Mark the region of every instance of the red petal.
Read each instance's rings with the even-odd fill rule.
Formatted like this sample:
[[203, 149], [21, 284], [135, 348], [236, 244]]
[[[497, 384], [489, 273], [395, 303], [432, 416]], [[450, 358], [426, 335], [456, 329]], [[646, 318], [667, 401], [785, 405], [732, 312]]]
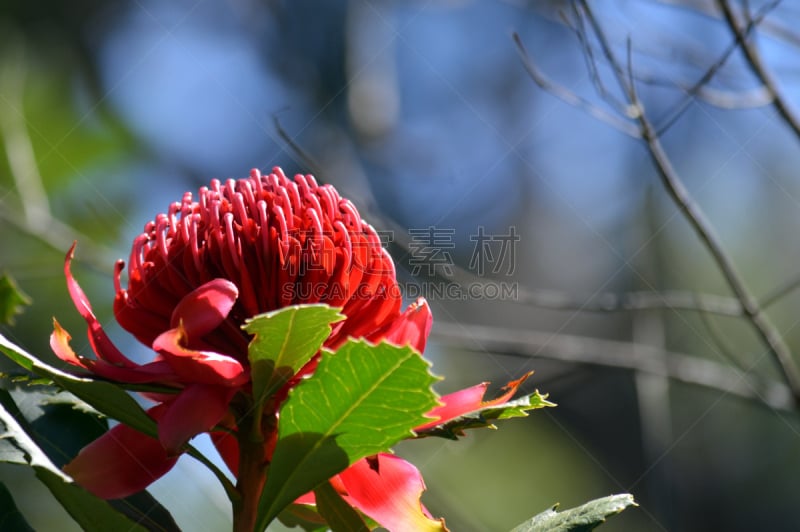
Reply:
[[248, 378], [241, 363], [232, 357], [211, 351], [201, 351], [188, 349], [180, 345], [186, 336], [179, 327], [162, 333], [153, 343], [153, 349], [162, 355], [183, 382], [196, 384], [200, 383], [234, 387], [244, 384]]
[[123, 368], [112, 365], [102, 360], [97, 360], [83, 359], [89, 369], [98, 376], [114, 381], [133, 384], [138, 383], [152, 383], [156, 382], [168, 385], [175, 383], [178, 379], [176, 374], [170, 365], [165, 362], [155, 362], [134, 368]]
[[188, 337], [194, 339], [203, 337], [221, 324], [229, 314], [238, 296], [238, 287], [228, 280], [219, 278], [208, 282], [197, 288], [182, 298], [173, 310], [170, 327], [175, 328], [181, 323]]
[[519, 379], [508, 383], [504, 388], [507, 392], [492, 400], [483, 402], [483, 398], [489, 383], [485, 382], [444, 396], [439, 399], [442, 404], [429, 412], [427, 416], [436, 418], [434, 420], [415, 428], [416, 431], [426, 430], [451, 420], [482, 409], [498, 405], [506, 402], [515, 394], [519, 387], [532, 373], [531, 371]]
[[[158, 440], [137, 431], [123, 424], [119, 424], [90, 444], [83, 448], [77, 456], [63, 468], [76, 482], [95, 495], [104, 499], [113, 499], [126, 497], [142, 490], [169, 471], [179, 458], [169, 455]], [[153, 417], [159, 413], [163, 405], [159, 405], [147, 411]]]
[[179, 454], [184, 446], [190, 439], [198, 434], [208, 431], [223, 419], [228, 411], [228, 405], [236, 390], [232, 388], [200, 384], [196, 384], [187, 387], [171, 402], [163, 416], [159, 421], [159, 439], [170, 454]]
[[54, 330], [50, 337], [50, 347], [59, 359], [70, 364], [84, 369], [88, 369], [83, 359], [76, 354], [69, 344], [71, 337], [67, 331], [61, 327], [55, 318], [53, 320]]
[[437, 520], [430, 518], [420, 502], [420, 498], [425, 488], [423, 479], [415, 466], [393, 455], [383, 453], [373, 457], [360, 460], [338, 475], [346, 491], [344, 497], [347, 502], [364, 513], [389, 530], [416, 531], [440, 531], [447, 530], [443, 519]]
[[140, 307], [136, 307], [130, 304], [126, 293], [119, 293], [115, 296], [114, 305], [114, 314], [117, 321], [124, 329], [132, 334], [144, 345], [150, 346], [157, 336], [162, 332], [170, 328], [168, 320], [162, 316], [153, 313]]
[[83, 291], [71, 273], [71, 265], [77, 241], [75, 241], [68, 252], [65, 259], [64, 271], [67, 282], [68, 290], [75, 306], [88, 325], [88, 335], [93, 350], [98, 357], [116, 365], [135, 368], [136, 364], [123, 355], [113, 344], [94, 315], [88, 299]]
[[168, 384], [176, 380], [176, 376], [172, 369], [166, 362], [158, 361], [141, 366], [132, 367], [119, 367], [111, 364], [101, 359], [93, 360], [77, 355], [69, 344], [71, 337], [67, 331], [62, 328], [54, 318], [54, 330], [50, 338], [50, 346], [54, 353], [62, 360], [70, 364], [87, 370], [98, 376], [119, 382], [134, 383], [161, 382]]
[[391, 326], [384, 334], [383, 339], [395, 345], [409, 345], [421, 353], [424, 351], [425, 345], [431, 328], [433, 317], [429, 306], [424, 298], [419, 298], [416, 302], [410, 305], [401, 316], [394, 320]]

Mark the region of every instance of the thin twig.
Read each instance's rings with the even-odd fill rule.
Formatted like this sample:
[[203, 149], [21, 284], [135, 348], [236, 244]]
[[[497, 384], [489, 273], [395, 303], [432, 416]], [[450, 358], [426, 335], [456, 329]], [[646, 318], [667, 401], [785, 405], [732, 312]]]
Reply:
[[[564, 23], [574, 31], [584, 52], [584, 56], [591, 79], [599, 96], [613, 109], [623, 116], [629, 116], [631, 110], [629, 105], [619, 100], [606, 88], [598, 69], [593, 50], [589, 42], [583, 18], [579, 16], [575, 16], [575, 25], [570, 25], [566, 15], [563, 16]], [[573, 14], [577, 14], [577, 8], [575, 4], [571, 3]]]
[[[578, 310], [596, 313], [621, 312], [660, 309], [685, 310], [731, 317], [742, 317], [744, 313], [738, 299], [725, 296], [678, 290], [668, 290], [659, 292], [645, 291], [636, 291], [618, 294], [607, 292], [585, 296], [568, 294], [562, 291], [531, 288], [517, 285], [515, 302], [549, 310], [573, 311]], [[409, 255], [412, 254], [411, 239], [408, 230], [386, 215], [378, 207], [374, 198], [369, 196], [365, 205], [359, 205], [360, 210], [367, 213], [375, 225], [392, 233], [392, 242]], [[441, 279], [462, 285], [487, 286], [496, 284], [454, 264], [449, 264], [450, 273], [444, 268], [434, 268], [435, 274]], [[279, 135], [296, 154], [301, 159], [318, 168], [313, 159], [281, 126], [276, 116], [275, 123]], [[800, 286], [800, 278], [795, 284], [781, 289], [788, 291]], [[786, 293], [775, 292], [768, 297], [777, 299]], [[340, 187], [341, 191], [349, 196], [346, 190]]]
[[[718, 19], [722, 18], [711, 0], [700, 2], [692, 0], [651, 0], [652, 3], [668, 5], [686, 9], [694, 13], [698, 13], [713, 19]], [[787, 27], [767, 18], [759, 25], [762, 32], [770, 36], [787, 44], [796, 46], [800, 46], [800, 35], [790, 27]], [[785, 3], [781, 0], [776, 0], [777, 3]]]
[[[655, 129], [645, 113], [641, 112], [637, 119], [640, 125], [641, 133], [662, 182], [671, 197], [713, 257], [729, 286], [742, 306], [744, 313], [775, 359], [796, 399], [800, 401], [800, 372], [786, 343], [777, 329], [763, 312], [758, 303], [749, 291], [730, 258], [724, 250], [714, 228], [702, 210], [692, 197], [680, 178], [663, 148]], [[583, 10], [607, 58], [615, 72], [620, 72], [621, 68], [587, 0], [581, 0]], [[620, 85], [628, 95], [631, 103], [641, 108], [641, 103], [632, 87], [628, 86], [625, 79], [618, 74], [617, 78]]]
[[[732, 41], [718, 59], [714, 62], [688, 91], [685, 97], [661, 124], [656, 131], [659, 137], [672, 126], [683, 114], [695, 97], [702, 91], [708, 92], [707, 84], [719, 71], [739, 45], [739, 39], [737, 38]], [[781, 1], [777, 0], [762, 7], [753, 19], [749, 21], [743, 32], [744, 36], [749, 36], [753, 30]], [[761, 94], [766, 94], [766, 98], [759, 98], [766, 104], [774, 101], [774, 92], [769, 90], [765, 85], [758, 88]], [[713, 102], [706, 93], [706, 101]]]
[[528, 329], [524, 330], [486, 326], [477, 324], [457, 324], [438, 320], [432, 331], [432, 338], [438, 343], [471, 351], [488, 352], [535, 358], [542, 358], [564, 362], [631, 370], [668, 377], [674, 380], [725, 392], [742, 398], [755, 400], [768, 406], [784, 410], [794, 409], [793, 392], [783, 383], [769, 379], [745, 379], [742, 373], [735, 368], [706, 359], [639, 343], [603, 339]]
[[514, 32], [512, 36], [517, 47], [524, 66], [535, 83], [541, 88], [570, 105], [582, 109], [588, 114], [610, 125], [621, 132], [634, 138], [640, 138], [638, 129], [631, 124], [615, 115], [597, 106], [543, 75], [534, 65], [518, 34]]
[[781, 299], [798, 288], [800, 288], [800, 276], [787, 281], [771, 292], [764, 296], [761, 300], [761, 307], [766, 308], [776, 303]]
[[738, 16], [734, 11], [727, 0], [717, 0], [717, 5], [722, 12], [729, 28], [736, 38], [751, 70], [769, 91], [773, 99], [773, 104], [784, 121], [793, 131], [800, 140], [800, 121], [780, 91], [777, 83], [770, 72], [762, 61], [760, 55], [752, 42], [748, 40], [748, 36], [739, 20]]

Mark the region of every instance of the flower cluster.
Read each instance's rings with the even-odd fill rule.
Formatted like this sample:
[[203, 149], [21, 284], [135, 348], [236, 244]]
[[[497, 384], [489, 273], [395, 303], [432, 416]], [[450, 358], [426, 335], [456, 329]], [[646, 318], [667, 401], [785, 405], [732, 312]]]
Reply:
[[[103, 498], [119, 498], [138, 492], [168, 471], [193, 436], [208, 432], [234, 476], [239, 474], [239, 428], [242, 400], [252, 394], [248, 351], [249, 337], [241, 326], [252, 316], [296, 304], [321, 302], [340, 309], [347, 319], [335, 324], [323, 347], [334, 350], [352, 337], [377, 342], [383, 340], [423, 351], [433, 319], [424, 299], [402, 311], [393, 263], [375, 231], [331, 185], [318, 185], [311, 175], [287, 178], [278, 167], [267, 176], [254, 169], [248, 179], [216, 181], [200, 189], [196, 197], [189, 193], [149, 223], [134, 241], [127, 270], [127, 289], [119, 281], [125, 266], [121, 260], [116, 264], [114, 312], [118, 323], [154, 352], [153, 360], [142, 365], [127, 358], [109, 339], [70, 269], [75, 246], [70, 249], [64, 265], [70, 297], [88, 325], [88, 335], [95, 358], [81, 357], [70, 348], [70, 335], [56, 322], [50, 345], [57, 356], [83, 372], [118, 383], [145, 385], [157, 390], [142, 394], [155, 403], [147, 412], [158, 424], [158, 440], [120, 423], [84, 449], [64, 470], [88, 490]], [[392, 455], [382, 454], [358, 461], [330, 481], [348, 503], [383, 526], [393, 530], [442, 530], [444, 521], [431, 518], [419, 501], [424, 485], [416, 467]], [[485, 406], [483, 384], [443, 398], [422, 430]], [[276, 435], [278, 409], [292, 387], [316, 369], [319, 353], [287, 382], [264, 409], [264, 464], [269, 463]], [[298, 503], [314, 504], [313, 493], [298, 499]], [[496, 401], [508, 400], [518, 384]]]

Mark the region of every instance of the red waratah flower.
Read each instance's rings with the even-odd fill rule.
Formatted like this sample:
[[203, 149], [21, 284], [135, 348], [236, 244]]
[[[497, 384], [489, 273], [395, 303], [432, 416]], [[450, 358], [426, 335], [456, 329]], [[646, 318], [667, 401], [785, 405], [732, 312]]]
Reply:
[[[144, 395], [157, 403], [147, 412], [158, 424], [159, 440], [120, 424], [81, 451], [64, 469], [79, 483], [102, 498], [119, 498], [138, 492], [168, 471], [189, 439], [207, 431], [234, 474], [238, 471], [238, 451], [231, 402], [237, 393], [249, 393], [248, 336], [241, 328], [245, 320], [258, 314], [299, 303], [323, 303], [340, 308], [347, 319], [334, 325], [325, 347], [334, 349], [351, 337], [411, 346], [422, 353], [433, 318], [424, 299], [403, 311], [393, 263], [374, 229], [362, 219], [353, 205], [329, 185], [318, 185], [310, 174], [289, 180], [278, 167], [266, 177], [254, 169], [248, 179], [216, 181], [200, 189], [196, 200], [190, 192], [145, 226], [144, 232], [135, 239], [128, 265], [128, 287], [121, 288], [122, 260], [116, 264], [114, 313], [119, 324], [157, 354], [151, 362], [137, 365], [113, 346], [70, 270], [75, 244], [66, 256], [65, 271], [70, 296], [88, 326], [88, 336], [96, 359], [79, 356], [69, 346], [70, 335], [56, 322], [50, 342], [59, 359], [104, 379], [122, 383], [157, 384], [174, 392]], [[431, 519], [418, 500], [425, 485], [415, 467], [392, 455], [383, 454], [358, 462], [332, 480], [350, 504], [389, 529], [443, 529], [443, 521]], [[483, 407], [483, 385], [441, 398], [444, 404], [431, 412], [432, 426]], [[311, 360], [286, 387], [315, 369], [317, 359]]]

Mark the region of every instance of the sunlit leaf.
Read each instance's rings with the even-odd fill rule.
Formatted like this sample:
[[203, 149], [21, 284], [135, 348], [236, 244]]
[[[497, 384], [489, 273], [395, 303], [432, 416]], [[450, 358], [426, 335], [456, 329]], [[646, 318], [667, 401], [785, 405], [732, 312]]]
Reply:
[[413, 435], [412, 429], [427, 420], [424, 414], [436, 405], [436, 396], [430, 387], [437, 379], [428, 372], [429, 364], [410, 347], [399, 347], [386, 343], [374, 345], [362, 340], [351, 340], [334, 354], [325, 353], [313, 376], [299, 384], [292, 392], [280, 411], [279, 437], [261, 502], [259, 521], [262, 528], [299, 496], [310, 491], [357, 460], [386, 450], [399, 441]]
[[314, 490], [317, 507], [321, 515], [325, 518], [328, 525], [333, 532], [369, 532], [369, 528], [356, 510], [345, 501], [333, 487], [329, 482], [324, 482]]
[[50, 491], [77, 523], [88, 531], [127, 530], [144, 532], [144, 529], [115, 510], [105, 501], [94, 496], [77, 485], [50, 461], [46, 454], [39, 448], [24, 427], [25, 422], [7, 390], [0, 390], [0, 423], [2, 427], [2, 436], [0, 436], [0, 461], [32, 467], [37, 477]]
[[617, 494], [591, 501], [581, 506], [560, 512], [556, 511], [558, 505], [535, 516], [530, 520], [514, 528], [511, 532], [588, 532], [605, 522], [606, 518], [619, 513], [628, 507], [637, 505], [632, 495], [628, 494]]
[[157, 426], [136, 401], [124, 390], [110, 383], [72, 375], [43, 362], [10, 341], [0, 334], [0, 350], [10, 358], [25, 369], [52, 380], [55, 384], [72, 393], [108, 417], [118, 420], [133, 428], [151, 436], [157, 437]]
[[169, 511], [156, 500], [148, 491], [145, 490], [122, 499], [108, 501], [111, 506], [121, 513], [150, 531], [167, 532], [180, 532], [180, 529]]
[[287, 528], [294, 528], [298, 527], [302, 529], [306, 532], [321, 532], [326, 531], [330, 528], [324, 518], [323, 519], [315, 505], [299, 504], [290, 504], [278, 516], [279, 521]]
[[464, 435], [464, 430], [479, 428], [495, 428], [493, 421], [517, 417], [526, 417], [528, 411], [546, 407], [554, 407], [556, 404], [547, 400], [547, 394], [543, 395], [537, 391], [533, 393], [502, 404], [488, 407], [423, 431], [418, 431], [418, 437], [436, 436], [454, 440]]
[[257, 316], [247, 321], [243, 328], [249, 333], [255, 335], [249, 347], [249, 356], [253, 389], [253, 396], [257, 402], [262, 402], [277, 391], [317, 353], [331, 333], [331, 324], [346, 319], [337, 309], [320, 304], [318, 305], [295, 305]]
[[101, 414], [73, 395], [50, 386], [27, 386], [25, 387], [12, 387], [8, 390], [30, 429], [29, 434], [55, 465], [60, 468], [74, 456], [86, 445], [104, 433], [108, 428], [107, 420]]

